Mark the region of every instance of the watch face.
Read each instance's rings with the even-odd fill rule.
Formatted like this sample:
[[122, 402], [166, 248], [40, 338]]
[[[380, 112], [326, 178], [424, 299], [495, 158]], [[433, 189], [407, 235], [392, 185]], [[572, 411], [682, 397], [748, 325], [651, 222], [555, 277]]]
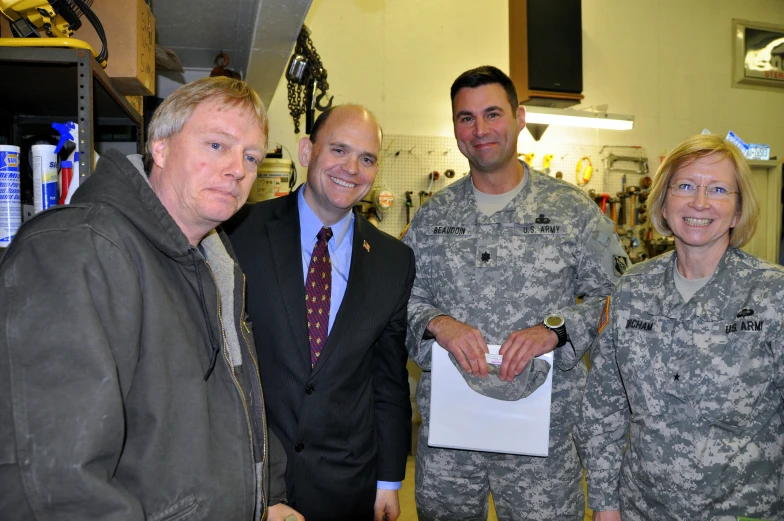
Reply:
[[546, 326], [552, 329], [561, 327], [564, 323], [564, 318], [559, 315], [552, 314], [546, 317], [544, 321]]

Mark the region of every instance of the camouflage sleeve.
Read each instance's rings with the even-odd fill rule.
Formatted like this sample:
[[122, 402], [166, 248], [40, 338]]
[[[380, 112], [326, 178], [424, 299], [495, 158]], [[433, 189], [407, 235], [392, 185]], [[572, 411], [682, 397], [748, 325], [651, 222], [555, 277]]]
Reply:
[[578, 263], [575, 275], [575, 295], [583, 298], [581, 303], [558, 311], [564, 317], [570, 342], [555, 351], [554, 363], [562, 370], [570, 370], [579, 362], [594, 340], [599, 313], [606, 297], [611, 294], [629, 262], [628, 258], [614, 229], [614, 223], [601, 213], [592, 202], [586, 210], [589, 215], [588, 222], [579, 235]]
[[599, 511], [619, 509], [619, 481], [622, 458], [628, 437], [629, 406], [616, 360], [615, 331], [618, 326], [616, 308], [620, 289], [611, 297], [607, 297], [600, 313], [597, 328], [600, 332], [596, 338], [591, 354], [592, 363], [582, 404], [581, 413], [575, 432], [576, 445], [587, 474], [589, 508]]
[[430, 285], [429, 274], [423, 263], [423, 253], [419, 247], [417, 225], [419, 221], [417, 214], [402, 239], [414, 252], [416, 267], [416, 274], [408, 305], [408, 325], [406, 341], [406, 345], [410, 358], [424, 370], [430, 370], [431, 364], [431, 352], [434, 339], [423, 339], [428, 323], [437, 316], [448, 314], [434, 306]]
[[776, 322], [777, 327], [773, 336], [774, 340], [771, 342], [770, 349], [774, 355], [774, 359], [776, 360], [776, 366], [774, 375], [774, 382], [783, 400], [784, 398], [784, 326], [780, 320]]

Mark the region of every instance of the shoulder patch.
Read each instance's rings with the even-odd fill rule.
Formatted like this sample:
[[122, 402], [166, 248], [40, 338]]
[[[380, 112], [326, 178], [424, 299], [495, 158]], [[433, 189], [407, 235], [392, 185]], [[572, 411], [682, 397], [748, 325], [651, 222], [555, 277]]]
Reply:
[[604, 328], [609, 324], [610, 310], [611, 297], [607, 296], [603, 307], [599, 317], [598, 328], [598, 334], [601, 334]]
[[626, 257], [621, 255], [614, 255], [614, 272], [616, 276], [622, 276], [625, 272], [628, 266], [628, 261]]

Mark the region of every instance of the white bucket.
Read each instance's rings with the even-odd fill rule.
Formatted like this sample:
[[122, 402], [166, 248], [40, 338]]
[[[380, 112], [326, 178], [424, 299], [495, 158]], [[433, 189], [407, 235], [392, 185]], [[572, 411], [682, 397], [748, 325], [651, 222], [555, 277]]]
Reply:
[[292, 160], [284, 159], [266, 158], [257, 170], [257, 178], [251, 190], [248, 200], [249, 204], [287, 195], [291, 192], [289, 184], [292, 174]]

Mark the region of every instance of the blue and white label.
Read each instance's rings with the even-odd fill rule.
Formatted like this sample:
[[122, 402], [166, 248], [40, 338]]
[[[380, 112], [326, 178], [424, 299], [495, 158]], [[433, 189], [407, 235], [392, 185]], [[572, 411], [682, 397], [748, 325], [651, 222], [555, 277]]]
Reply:
[[33, 180], [35, 212], [38, 213], [56, 205], [58, 200], [58, 183], [57, 158], [54, 152], [54, 146], [50, 145], [33, 145]]
[[21, 198], [19, 164], [19, 147], [3, 145], [0, 148], [0, 248], [7, 247], [15, 235], [21, 223]]

